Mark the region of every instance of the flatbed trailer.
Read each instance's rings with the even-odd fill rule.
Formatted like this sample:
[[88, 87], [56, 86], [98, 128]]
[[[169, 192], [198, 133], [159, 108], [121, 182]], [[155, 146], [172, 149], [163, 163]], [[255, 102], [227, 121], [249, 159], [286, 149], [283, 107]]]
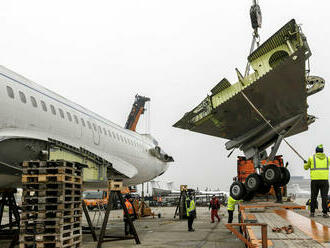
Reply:
[[[247, 247], [278, 247], [282, 248], [289, 247], [316, 247], [330, 247], [330, 220], [325, 222], [323, 220], [318, 222], [319, 217], [311, 219], [303, 215], [302, 212], [305, 212], [305, 206], [299, 205], [293, 202], [285, 202], [282, 204], [274, 203], [265, 199], [255, 199], [257, 200], [239, 203], [239, 223], [226, 225], [228, 229], [232, 231], [245, 243]], [[287, 233], [284, 229], [290, 225], [292, 226], [292, 233]], [[240, 226], [240, 233], [232, 226]]]

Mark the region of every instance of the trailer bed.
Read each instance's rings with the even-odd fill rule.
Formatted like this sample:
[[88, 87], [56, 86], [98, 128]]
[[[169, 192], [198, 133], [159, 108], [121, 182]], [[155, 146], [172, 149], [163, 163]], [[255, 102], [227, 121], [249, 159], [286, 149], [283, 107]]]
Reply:
[[[286, 202], [282, 204], [278, 204], [267, 201], [255, 201], [251, 202], [244, 202], [239, 205], [240, 223], [263, 223], [267, 224], [267, 240], [268, 247], [307, 247], [330, 247], [330, 227], [329, 229], [330, 219], [322, 219], [321, 223], [318, 222], [319, 217], [312, 219], [302, 214], [304, 212], [305, 206], [298, 205], [292, 202]], [[259, 226], [246, 226], [242, 227], [243, 235], [249, 242], [251, 246], [262, 247], [262, 233]], [[288, 234], [283, 230], [280, 232], [273, 232], [272, 228], [279, 228], [292, 225], [294, 232], [289, 234]]]

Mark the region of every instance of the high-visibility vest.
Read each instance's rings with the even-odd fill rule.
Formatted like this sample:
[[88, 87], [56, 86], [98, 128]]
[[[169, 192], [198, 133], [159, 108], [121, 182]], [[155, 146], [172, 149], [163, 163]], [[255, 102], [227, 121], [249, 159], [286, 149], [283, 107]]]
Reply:
[[195, 210], [195, 203], [193, 199], [191, 200], [190, 201], [189, 208], [187, 202], [190, 200], [188, 199], [187, 199], [185, 204], [186, 206], [186, 214], [189, 218], [190, 214], [190, 212], [194, 210]]
[[[132, 205], [129, 201], [130, 200], [126, 200], [125, 203], [125, 205], [128, 211], [128, 214], [131, 214], [129, 215], [134, 214], [133, 206]], [[124, 213], [125, 215], [125, 212]]]
[[317, 158], [316, 154], [315, 154], [309, 158], [310, 166], [310, 174], [311, 180], [328, 180], [329, 176], [329, 158], [327, 157], [324, 158], [326, 159], [321, 159]]
[[229, 195], [227, 206], [227, 210], [235, 211], [233, 210], [235, 210], [235, 206], [238, 202], [242, 202], [242, 200], [236, 200], [234, 199], [230, 196]]

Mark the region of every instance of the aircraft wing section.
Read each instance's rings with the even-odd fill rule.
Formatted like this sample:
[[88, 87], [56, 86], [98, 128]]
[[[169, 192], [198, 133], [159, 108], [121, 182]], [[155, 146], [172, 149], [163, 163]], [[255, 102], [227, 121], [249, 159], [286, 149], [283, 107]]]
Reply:
[[[206, 97], [200, 104], [191, 111], [185, 114], [174, 126], [180, 128], [209, 135], [233, 140], [246, 134], [252, 130], [265, 124], [265, 122], [247, 100], [243, 97], [242, 91], [249, 99], [273, 126], [283, 126], [282, 123], [286, 123], [292, 118], [296, 116], [303, 116], [298, 124], [291, 129], [291, 124], [285, 127], [286, 131], [290, 129], [285, 136], [290, 136], [307, 130], [309, 124], [316, 120], [307, 114], [307, 92], [308, 76], [305, 69], [305, 61], [311, 54], [306, 39], [299, 26], [292, 19], [256, 50], [250, 55], [248, 59], [254, 72], [248, 75], [243, 77], [237, 69], [238, 82], [231, 85], [225, 78], [211, 90], [211, 94]], [[324, 86], [324, 81], [321, 88]]]

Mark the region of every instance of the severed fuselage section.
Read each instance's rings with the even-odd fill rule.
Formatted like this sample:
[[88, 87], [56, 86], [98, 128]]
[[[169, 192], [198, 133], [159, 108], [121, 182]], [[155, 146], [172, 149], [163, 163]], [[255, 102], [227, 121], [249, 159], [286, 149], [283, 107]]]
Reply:
[[[280, 143], [279, 138], [291, 136], [307, 130], [309, 125], [315, 121], [315, 117], [307, 113], [308, 106], [307, 97], [320, 91], [324, 86], [324, 81], [321, 77], [309, 76], [309, 69], [305, 65], [311, 53], [305, 37], [295, 20], [291, 20], [257, 49], [249, 55], [248, 60], [254, 72], [243, 76], [237, 69], [238, 83], [232, 84], [226, 79], [221, 80], [211, 91], [209, 95], [196, 107], [185, 115], [173, 126], [213, 136], [224, 138], [230, 140], [225, 144], [228, 150], [235, 148], [242, 150], [248, 159], [265, 152], [265, 149], [274, 144]], [[273, 127], [265, 122], [257, 111], [261, 113]], [[244, 97], [242, 92], [246, 95], [253, 104], [252, 106]]]

